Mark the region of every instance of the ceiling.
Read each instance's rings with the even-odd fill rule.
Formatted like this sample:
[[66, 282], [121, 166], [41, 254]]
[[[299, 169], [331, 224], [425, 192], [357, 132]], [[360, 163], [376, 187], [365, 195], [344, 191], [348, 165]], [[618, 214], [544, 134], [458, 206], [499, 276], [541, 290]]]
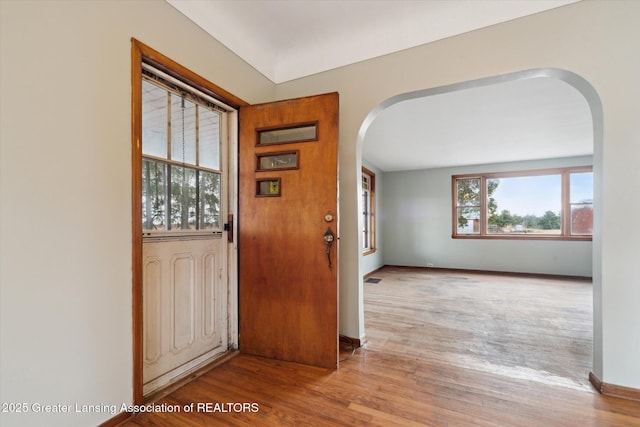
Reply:
[[593, 141], [592, 118], [587, 101], [574, 87], [558, 79], [549, 77], [536, 77], [401, 101], [384, 109], [370, 125], [365, 135], [362, 151], [365, 159], [383, 171], [395, 171], [566, 157], [593, 154]]
[[578, 0], [166, 0], [170, 4], [276, 84], [280, 83], [413, 47], [568, 4]]
[[[445, 38], [572, 3], [576, 0], [248, 0], [165, 0], [272, 81], [281, 83]], [[592, 154], [591, 117], [585, 100], [575, 89], [560, 81], [549, 78], [538, 78], [408, 100], [394, 104], [380, 113], [366, 132], [362, 156], [383, 171], [403, 170]]]

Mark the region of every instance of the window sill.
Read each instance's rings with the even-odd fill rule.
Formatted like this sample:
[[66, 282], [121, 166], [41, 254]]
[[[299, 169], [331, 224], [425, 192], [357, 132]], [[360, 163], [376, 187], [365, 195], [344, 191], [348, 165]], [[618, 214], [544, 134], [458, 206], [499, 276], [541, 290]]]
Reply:
[[565, 241], [592, 241], [592, 236], [567, 236], [545, 235], [533, 235], [529, 234], [515, 235], [457, 235], [453, 234], [451, 238], [456, 239], [486, 240], [541, 240], [546, 241], [550, 240]]
[[372, 254], [376, 252], [376, 251], [375, 247], [374, 249], [370, 249], [365, 251], [363, 251], [363, 256], [366, 256]]

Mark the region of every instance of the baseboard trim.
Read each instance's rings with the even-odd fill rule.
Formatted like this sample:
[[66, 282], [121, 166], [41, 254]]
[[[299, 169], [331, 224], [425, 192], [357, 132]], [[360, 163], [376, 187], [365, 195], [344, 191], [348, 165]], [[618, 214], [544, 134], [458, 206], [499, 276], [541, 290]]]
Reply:
[[365, 335], [361, 338], [354, 338], [343, 335], [339, 335], [339, 341], [347, 343], [352, 345], [357, 348], [363, 347], [367, 340]]
[[605, 383], [600, 380], [593, 372], [589, 372], [589, 381], [599, 393], [608, 396], [623, 398], [635, 401], [640, 401], [640, 389], [628, 387]]
[[379, 271], [383, 269], [383, 268], [387, 266], [385, 265], [382, 266], [370, 272], [365, 274], [363, 277], [365, 279], [374, 275]]
[[573, 280], [592, 281], [592, 277], [588, 276], [559, 275], [538, 273], [516, 272], [505, 271], [483, 270], [468, 269], [446, 268], [435, 267], [413, 266], [390, 265], [386, 265], [382, 268], [387, 267], [403, 269], [422, 269], [435, 272], [441, 272], [478, 274], [493, 275], [508, 276], [549, 279], [562, 280]]

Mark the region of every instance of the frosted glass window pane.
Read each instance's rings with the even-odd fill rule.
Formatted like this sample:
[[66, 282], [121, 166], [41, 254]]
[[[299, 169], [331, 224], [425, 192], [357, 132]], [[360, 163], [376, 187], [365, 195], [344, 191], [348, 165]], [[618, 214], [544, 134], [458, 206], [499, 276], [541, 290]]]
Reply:
[[142, 83], [142, 150], [143, 154], [162, 158], [167, 158], [167, 91], [143, 80]]
[[258, 157], [259, 161], [258, 170], [287, 169], [298, 168], [298, 152], [293, 152], [291, 153], [284, 153], [269, 155], [262, 155]]
[[199, 166], [211, 169], [220, 170], [220, 114], [205, 108], [199, 108]]
[[593, 235], [593, 208], [591, 204], [576, 204], [571, 206], [571, 235]]
[[317, 140], [316, 124], [313, 125], [306, 125], [298, 127], [283, 129], [277, 129], [260, 131], [258, 143], [261, 144], [273, 144], [304, 141]]

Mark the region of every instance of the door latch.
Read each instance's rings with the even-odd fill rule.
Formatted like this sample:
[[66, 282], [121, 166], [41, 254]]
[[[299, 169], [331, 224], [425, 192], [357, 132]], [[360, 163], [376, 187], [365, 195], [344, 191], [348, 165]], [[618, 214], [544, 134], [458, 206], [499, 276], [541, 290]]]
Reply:
[[325, 233], [323, 237], [325, 242], [326, 249], [326, 253], [328, 262], [329, 269], [332, 269], [331, 248], [334, 243], [335, 239], [335, 235], [331, 229], [330, 226]]
[[228, 222], [224, 224], [224, 229], [227, 233], [228, 242], [232, 244], [234, 240], [233, 229], [233, 224], [234, 218], [233, 214], [229, 214], [228, 217]]

